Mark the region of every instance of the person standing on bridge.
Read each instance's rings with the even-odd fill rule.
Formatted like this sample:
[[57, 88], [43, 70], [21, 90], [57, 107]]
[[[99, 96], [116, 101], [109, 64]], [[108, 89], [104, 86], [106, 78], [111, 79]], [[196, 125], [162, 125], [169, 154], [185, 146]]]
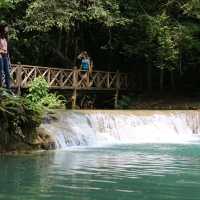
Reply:
[[9, 70], [10, 62], [8, 51], [8, 44], [7, 40], [8, 26], [5, 24], [0, 24], [0, 87], [2, 87], [3, 83], [3, 72], [5, 76], [5, 80], [6, 88], [9, 89], [10, 89], [10, 74]]
[[87, 51], [85, 51], [81, 52], [78, 56], [78, 59], [81, 60], [81, 69], [85, 71], [89, 71], [90, 73], [92, 72], [93, 64], [92, 60], [91, 59], [88, 55]]

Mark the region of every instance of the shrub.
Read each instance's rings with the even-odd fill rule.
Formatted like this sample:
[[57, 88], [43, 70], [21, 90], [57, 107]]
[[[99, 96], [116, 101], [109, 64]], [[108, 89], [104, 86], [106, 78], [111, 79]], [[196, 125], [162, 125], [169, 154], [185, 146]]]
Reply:
[[41, 117], [39, 113], [31, 109], [28, 104], [26, 99], [22, 97], [16, 96], [11, 95], [9, 92], [4, 89], [0, 88], [0, 125], [1, 123], [0, 130], [0, 147], [4, 149], [8, 148], [13, 145], [19, 142], [29, 143], [33, 140], [36, 135], [36, 128], [41, 122]]
[[127, 109], [133, 104], [137, 101], [137, 97], [131, 94], [132, 95], [127, 96], [123, 95], [120, 99], [118, 103], [118, 108], [121, 109]]
[[28, 101], [30, 108], [36, 111], [41, 112], [47, 108], [52, 109], [63, 108], [64, 106], [65, 100], [63, 96], [50, 93], [48, 93], [48, 84], [46, 80], [42, 77], [38, 77], [34, 79], [30, 85], [29, 89], [29, 93], [26, 97], [26, 98]]

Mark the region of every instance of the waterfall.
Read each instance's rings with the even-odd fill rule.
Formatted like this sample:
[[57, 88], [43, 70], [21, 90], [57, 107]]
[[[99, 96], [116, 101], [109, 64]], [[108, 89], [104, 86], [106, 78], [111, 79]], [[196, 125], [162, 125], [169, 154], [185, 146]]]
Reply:
[[58, 113], [58, 120], [48, 124], [44, 124], [41, 126], [50, 132], [51, 137], [55, 140], [56, 148], [61, 149], [77, 146], [97, 146], [114, 144], [133, 143], [192, 143], [200, 141], [200, 111], [67, 111]]

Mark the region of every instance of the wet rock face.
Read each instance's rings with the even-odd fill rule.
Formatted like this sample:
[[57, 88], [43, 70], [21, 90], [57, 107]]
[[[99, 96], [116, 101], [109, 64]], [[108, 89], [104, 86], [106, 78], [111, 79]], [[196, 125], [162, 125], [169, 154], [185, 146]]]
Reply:
[[52, 150], [56, 149], [55, 142], [45, 142], [41, 144], [41, 148], [45, 150]]
[[[48, 150], [52, 150], [56, 149], [56, 145], [54, 140], [48, 130], [43, 127], [42, 126], [42, 125], [37, 129], [37, 137], [35, 141], [35, 142], [39, 147], [41, 149]], [[43, 121], [42, 124], [46, 124], [50, 124], [58, 120], [58, 119], [55, 112], [48, 112], [44, 117], [42, 121]]]
[[41, 127], [39, 129], [38, 127], [37, 134], [38, 135], [34, 143], [40, 147], [41, 149], [48, 150], [52, 150], [56, 149], [56, 145], [55, 142], [46, 129], [45, 129]]
[[50, 123], [54, 122], [58, 120], [58, 118], [55, 113], [48, 113], [48, 115], [47, 113], [43, 119], [43, 122], [41, 123], [46, 124], [52, 124]]

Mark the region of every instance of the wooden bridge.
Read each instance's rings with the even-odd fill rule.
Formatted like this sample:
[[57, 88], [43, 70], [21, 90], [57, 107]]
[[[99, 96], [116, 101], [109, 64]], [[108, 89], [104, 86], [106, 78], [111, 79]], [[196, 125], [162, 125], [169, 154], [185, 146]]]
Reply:
[[17, 88], [18, 94], [24, 88], [28, 88], [31, 82], [37, 77], [41, 76], [45, 78], [48, 83], [50, 89], [67, 90], [72, 90], [75, 103], [76, 103], [76, 98], [77, 94], [76, 94], [78, 90], [89, 90], [112, 91], [116, 91], [116, 99], [120, 90], [128, 90], [128, 74], [124, 73], [115, 72], [99, 71], [94, 71], [90, 72], [81, 70], [76, 67], [72, 69], [66, 69], [46, 67], [37, 66], [21, 65], [12, 64], [11, 76], [12, 78], [12, 87]]

